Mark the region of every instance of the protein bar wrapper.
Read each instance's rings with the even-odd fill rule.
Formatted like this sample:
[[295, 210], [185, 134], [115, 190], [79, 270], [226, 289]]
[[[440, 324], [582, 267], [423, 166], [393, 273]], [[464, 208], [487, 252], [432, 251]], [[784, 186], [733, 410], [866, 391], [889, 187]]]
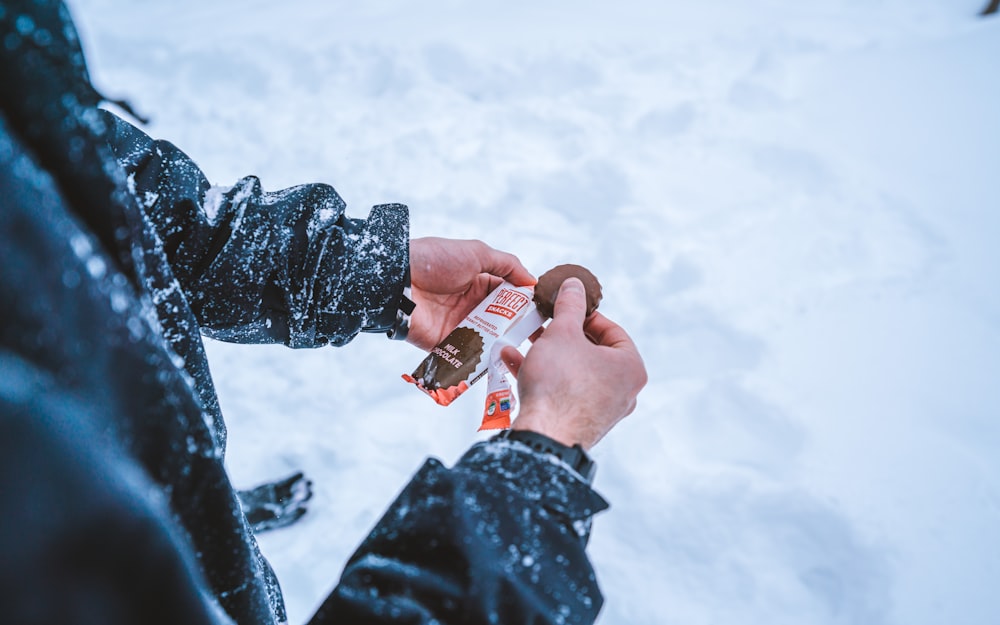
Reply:
[[[532, 287], [520, 287], [504, 282], [492, 292], [443, 340], [432, 350], [411, 375], [402, 375], [405, 380], [414, 384], [441, 405], [447, 406], [489, 371], [491, 361], [499, 362], [499, 348], [506, 344], [518, 346], [544, 323], [544, 318], [538, 313], [532, 300], [533, 292]], [[508, 392], [496, 402], [492, 415], [484, 415], [484, 429], [507, 427], [502, 424], [505, 415], [508, 423], [512, 401], [506, 403], [500, 400], [513, 397]], [[493, 374], [502, 378], [506, 372], [506, 367], [500, 366]], [[487, 428], [486, 416], [492, 421]]]

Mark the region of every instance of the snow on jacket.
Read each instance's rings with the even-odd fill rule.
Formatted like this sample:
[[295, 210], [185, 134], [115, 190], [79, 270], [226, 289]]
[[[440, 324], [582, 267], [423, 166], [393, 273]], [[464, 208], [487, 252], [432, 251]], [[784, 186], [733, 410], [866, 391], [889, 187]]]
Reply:
[[346, 344], [360, 332], [386, 332], [394, 322], [408, 260], [407, 207], [397, 204], [374, 206], [367, 220], [347, 218], [343, 201], [331, 186], [313, 183], [271, 193], [264, 192], [257, 177], [248, 176], [226, 191], [211, 187], [201, 170], [182, 152], [167, 141], [156, 141], [106, 110], [98, 112], [108, 128], [107, 139], [126, 174], [128, 188], [141, 204], [156, 251], [156, 260], [174, 278], [147, 280], [167, 337], [194, 381], [204, 405], [210, 409], [218, 445], [225, 446], [225, 430], [199, 335], [239, 343], [282, 343], [295, 348]]
[[[285, 620], [280, 590], [247, 525], [223, 466], [225, 434], [199, 333], [242, 342], [279, 342], [298, 347], [345, 343], [362, 330], [380, 331], [393, 312], [407, 263], [405, 207], [377, 207], [366, 221], [347, 219], [338, 195], [329, 187], [311, 184], [271, 195], [250, 177], [224, 193], [214, 192], [187, 156], [95, 108], [101, 99], [90, 84], [79, 44], [66, 8], [55, 0], [2, 0], [0, 6], [0, 413], [0, 608], [5, 623], [277, 623]], [[432, 459], [421, 468], [350, 560], [339, 583], [311, 622], [318, 623], [587, 623], [595, 619], [602, 600], [584, 550], [591, 516], [607, 504], [567, 467], [516, 443], [493, 441], [476, 445], [450, 470]]]

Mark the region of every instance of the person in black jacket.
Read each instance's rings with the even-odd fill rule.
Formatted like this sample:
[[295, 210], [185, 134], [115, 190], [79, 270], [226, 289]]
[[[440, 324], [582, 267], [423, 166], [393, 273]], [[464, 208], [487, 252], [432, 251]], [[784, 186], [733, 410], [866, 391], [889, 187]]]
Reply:
[[[277, 580], [259, 550], [224, 466], [225, 429], [206, 362], [200, 334], [242, 342], [279, 342], [295, 347], [341, 345], [363, 331], [403, 334], [414, 344], [429, 348], [501, 279], [530, 285], [532, 278], [516, 258], [477, 242], [408, 238], [405, 206], [374, 207], [367, 220], [349, 219], [333, 188], [315, 184], [267, 194], [253, 177], [224, 192], [212, 190], [189, 158], [100, 109], [67, 8], [58, 0], [1, 0], [0, 7], [0, 407], [0, 612], [5, 623], [281, 623], [287, 621]], [[581, 284], [568, 279], [559, 295], [553, 320], [524, 359], [513, 349], [504, 353], [521, 384], [522, 408], [513, 430], [473, 446], [450, 470], [434, 459], [424, 464], [348, 562], [341, 579], [310, 623], [585, 623], [594, 621], [603, 602], [585, 551], [591, 516], [607, 505], [590, 487], [589, 448], [632, 409], [646, 378], [641, 359], [624, 330], [598, 313], [586, 318]], [[402, 296], [409, 276], [415, 309]]]

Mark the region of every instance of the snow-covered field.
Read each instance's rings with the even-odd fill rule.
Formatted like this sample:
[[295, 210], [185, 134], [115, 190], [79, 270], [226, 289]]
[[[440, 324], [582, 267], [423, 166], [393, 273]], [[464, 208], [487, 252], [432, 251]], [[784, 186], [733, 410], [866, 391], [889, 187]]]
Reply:
[[[519, 255], [536, 274], [565, 261], [588, 265], [605, 284], [603, 311], [629, 329], [646, 359], [651, 378], [637, 411], [593, 451], [599, 463], [597, 487], [613, 504], [595, 523], [591, 552], [607, 597], [601, 624], [725, 624], [994, 625], [1000, 622], [1000, 146], [1000, 19], [975, 19], [985, 0], [642, 1], [308, 1], [81, 0], [72, 2], [98, 86], [154, 117], [149, 132], [171, 140], [195, 158], [218, 185], [255, 173], [269, 190], [315, 180], [332, 183], [359, 217], [373, 204], [396, 201], [411, 205], [414, 234], [480, 238]], [[228, 462], [237, 484], [249, 485], [302, 467], [316, 481], [313, 507], [300, 524], [260, 538], [283, 583], [292, 622], [303, 622], [335, 583], [345, 559], [426, 454], [452, 462], [475, 440], [483, 389], [477, 388], [443, 409], [399, 379], [422, 359], [415, 348], [364, 335], [346, 348], [315, 351], [209, 344], [210, 356], [231, 432]]]

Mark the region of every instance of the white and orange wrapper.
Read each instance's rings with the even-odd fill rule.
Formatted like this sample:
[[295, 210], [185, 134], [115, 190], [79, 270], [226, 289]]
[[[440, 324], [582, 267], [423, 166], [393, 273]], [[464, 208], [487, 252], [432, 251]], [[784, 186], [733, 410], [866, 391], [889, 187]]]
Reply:
[[411, 374], [401, 376], [430, 396], [440, 405], [447, 406], [484, 375], [488, 375], [488, 389], [481, 430], [509, 428], [515, 400], [507, 375], [509, 371], [502, 361], [500, 351], [506, 345], [518, 346], [541, 326], [545, 320], [534, 306], [532, 287], [519, 287], [505, 281], [487, 296], [448, 336], [437, 345]]

